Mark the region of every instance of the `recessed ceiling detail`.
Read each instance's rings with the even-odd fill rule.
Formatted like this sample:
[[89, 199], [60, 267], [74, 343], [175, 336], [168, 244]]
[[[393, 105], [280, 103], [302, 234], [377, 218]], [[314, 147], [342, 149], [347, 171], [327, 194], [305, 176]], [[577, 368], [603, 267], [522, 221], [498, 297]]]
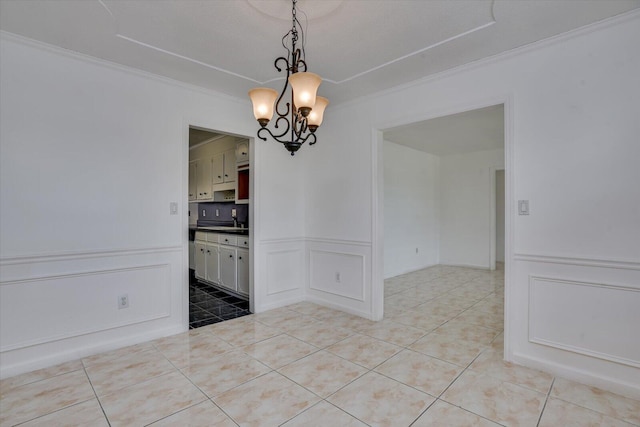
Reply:
[[[403, 84], [605, 19], [640, 7], [640, 0], [575, 1], [503, 0], [299, 0], [300, 10], [304, 10], [308, 18], [306, 51], [310, 68], [325, 80], [321, 90], [335, 105], [355, 98]], [[278, 42], [290, 27], [289, 0], [169, 0], [152, 2], [135, 0], [0, 0], [0, 30], [244, 99], [251, 86], [264, 85], [279, 90], [282, 78], [270, 64], [282, 53]]]

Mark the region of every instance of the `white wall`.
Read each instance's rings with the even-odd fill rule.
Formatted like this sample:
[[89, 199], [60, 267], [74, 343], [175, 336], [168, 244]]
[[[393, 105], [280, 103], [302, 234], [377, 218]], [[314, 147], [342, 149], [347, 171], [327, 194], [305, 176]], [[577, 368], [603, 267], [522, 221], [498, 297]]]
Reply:
[[490, 269], [492, 226], [492, 194], [494, 183], [492, 176], [497, 168], [504, 168], [504, 150], [492, 150], [444, 156], [440, 158], [441, 205], [440, 218], [440, 264], [456, 265]]
[[[506, 253], [506, 357], [511, 360], [640, 397], [640, 340], [630, 341], [624, 332], [634, 328], [632, 311], [617, 310], [621, 293], [640, 292], [640, 192], [636, 191], [640, 180], [638, 136], [640, 132], [640, 86], [636, 77], [640, 74], [640, 13], [636, 12], [564, 36], [406, 86], [383, 92], [330, 110], [317, 145], [308, 151], [306, 207], [308, 236], [331, 241], [331, 251], [339, 257], [348, 240], [359, 242], [364, 267], [373, 280], [356, 280], [344, 285], [352, 294], [361, 289], [362, 299], [331, 297], [336, 304], [376, 317], [381, 313], [382, 257], [377, 238], [382, 232], [381, 209], [377, 203], [384, 184], [378, 179], [378, 163], [382, 150], [382, 134], [379, 130], [505, 101], [507, 170], [506, 177], [508, 243]], [[541, 341], [529, 336], [529, 330], [548, 332], [544, 316], [531, 308], [530, 286], [534, 287], [539, 298], [554, 287], [531, 285], [534, 277], [594, 284], [605, 309], [603, 327], [595, 333], [579, 322], [568, 325], [558, 339], [566, 342]], [[577, 318], [588, 317], [589, 286], [562, 287], [566, 292], [552, 294], [563, 298], [561, 306]], [[531, 216], [515, 216], [515, 200], [530, 199]], [[607, 335], [612, 354], [603, 354], [596, 339]], [[626, 358], [636, 362], [619, 363], [623, 345]], [[332, 216], [320, 211], [319, 206], [331, 206]], [[329, 292], [319, 293], [317, 298], [329, 300]]]
[[385, 141], [383, 150], [384, 156], [384, 277], [388, 278], [438, 264], [439, 230], [439, 157], [400, 145]]
[[[3, 33], [0, 43], [0, 201], [0, 335], [1, 377], [7, 376], [187, 329], [187, 286], [187, 241], [188, 125], [193, 125], [239, 135], [254, 135], [258, 126], [253, 119], [249, 102], [201, 90], [31, 42]], [[252, 299], [257, 311], [304, 298], [304, 223], [303, 180], [288, 178], [302, 175], [302, 162], [294, 162], [280, 144], [259, 141], [252, 145], [254, 186], [252, 204], [258, 213], [252, 227], [254, 294]], [[289, 266], [287, 277], [275, 279], [267, 270], [266, 260], [275, 252], [279, 263]], [[115, 298], [124, 292], [129, 294], [130, 308], [118, 311]], [[175, 201], [181, 204], [179, 215], [169, 216], [169, 203]]]
[[496, 243], [495, 257], [497, 262], [504, 262], [505, 258], [505, 170], [497, 170], [495, 178], [495, 203]]

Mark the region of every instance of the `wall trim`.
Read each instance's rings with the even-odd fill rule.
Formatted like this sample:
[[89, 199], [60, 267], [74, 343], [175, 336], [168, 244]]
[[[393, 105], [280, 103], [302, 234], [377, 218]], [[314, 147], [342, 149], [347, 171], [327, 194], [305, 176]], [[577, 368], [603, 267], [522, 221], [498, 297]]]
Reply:
[[561, 256], [549, 254], [545, 255], [539, 254], [515, 253], [512, 258], [517, 261], [548, 263], [593, 267], [621, 269], [640, 270], [640, 262], [620, 259], [590, 258], [582, 257], [573, 257]]
[[512, 353], [512, 361], [520, 365], [540, 370], [571, 380], [613, 392], [618, 394], [636, 399], [640, 399], [640, 388], [637, 383], [632, 382], [628, 382], [615, 378], [598, 375], [594, 375], [594, 371], [579, 369], [571, 365], [551, 362], [547, 359], [544, 359], [517, 352]]
[[128, 248], [104, 250], [71, 251], [46, 253], [5, 257], [0, 257], [0, 267], [7, 265], [14, 265], [36, 263], [65, 261], [70, 260], [124, 256], [130, 256], [152, 254], [176, 252], [182, 252], [183, 248], [182, 245], [171, 246], [138, 248]]
[[405, 270], [393, 276], [386, 277], [383, 279], [389, 279], [416, 272], [443, 264], [438, 263], [435, 263], [427, 265], [417, 268], [413, 269]]
[[[162, 312], [125, 321], [118, 321], [92, 328], [77, 330], [50, 337], [36, 339], [7, 346], [0, 347], [0, 352], [5, 352], [34, 346], [90, 334], [121, 327], [133, 325], [149, 321], [170, 317], [171, 315], [171, 298], [168, 299], [168, 306]], [[171, 266], [168, 262], [161, 264], [154, 264], [125, 268], [116, 268], [66, 274], [59, 274], [6, 281], [0, 283], [1, 286], [5, 286], [33, 282], [43, 282], [48, 280], [100, 275], [141, 270], [163, 269], [169, 271], [168, 275], [170, 278]]]
[[52, 366], [72, 360], [76, 360], [96, 354], [122, 348], [128, 346], [150, 341], [155, 339], [173, 335], [184, 332], [189, 329], [182, 326], [170, 326], [143, 332], [133, 335], [129, 335], [122, 339], [115, 339], [101, 342], [96, 344], [83, 346], [79, 348], [74, 347], [65, 352], [49, 353], [44, 353], [41, 357], [34, 360], [30, 359], [23, 363], [0, 366], [0, 378], [5, 379], [20, 374]]
[[448, 263], [444, 262], [440, 262], [438, 265], [453, 267], [457, 267], [468, 268], [484, 270], [490, 271], [491, 269], [490, 267], [485, 265], [465, 264]]
[[[309, 252], [309, 289], [316, 291], [341, 297], [361, 302], [365, 302], [365, 285], [364, 281], [366, 277], [366, 258], [364, 254], [353, 253], [341, 251], [324, 250], [316, 249], [310, 249]], [[363, 282], [361, 282], [359, 287], [361, 291], [359, 297], [350, 296], [343, 293], [334, 292], [314, 286], [312, 281], [313, 273], [313, 264], [311, 260], [313, 252], [314, 253], [336, 254], [360, 258], [362, 263], [362, 269], [361, 271]]]
[[0, 39], [3, 39], [69, 58], [93, 65], [101, 66], [113, 70], [118, 71], [171, 86], [176, 87], [203, 94], [218, 97], [237, 104], [250, 106], [249, 99], [245, 100], [237, 97], [200, 86], [184, 82], [125, 65], [92, 56], [26, 37], [13, 33], [4, 30], [0, 30]]
[[259, 244], [273, 244], [294, 243], [303, 243], [307, 240], [303, 237], [292, 237], [288, 238], [272, 238], [262, 239]]
[[565, 279], [530, 275], [529, 278], [529, 301], [528, 338], [529, 342], [579, 354], [600, 359], [625, 365], [637, 368], [640, 368], [640, 361], [617, 356], [586, 348], [546, 339], [534, 336], [534, 321], [531, 311], [535, 300], [533, 296], [533, 291], [534, 285], [537, 280], [561, 284], [566, 284], [578, 286], [633, 292], [640, 292], [640, 287], [624, 286]]
[[337, 105], [332, 108], [334, 112], [361, 102], [373, 102], [379, 98], [418, 86], [435, 81], [441, 80], [504, 61], [568, 41], [581, 36], [586, 35], [615, 26], [640, 17], [640, 9], [635, 9], [598, 21], [537, 41], [464, 64], [429, 75], [410, 82], [394, 86], [374, 93], [361, 96]]
[[348, 240], [344, 239], [326, 238], [311, 237], [305, 239], [309, 242], [335, 244], [339, 245], [362, 246], [370, 247], [372, 243], [371, 241]]

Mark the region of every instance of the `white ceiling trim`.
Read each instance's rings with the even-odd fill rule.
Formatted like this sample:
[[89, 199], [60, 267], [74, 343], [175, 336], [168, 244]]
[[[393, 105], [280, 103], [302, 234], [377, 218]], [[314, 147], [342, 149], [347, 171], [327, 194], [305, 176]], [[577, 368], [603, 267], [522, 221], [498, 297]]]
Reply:
[[[487, 28], [497, 23], [493, 14], [493, 7], [491, 8], [492, 20], [484, 24], [448, 38], [418, 50], [396, 58], [392, 60], [338, 81], [330, 79], [323, 78], [323, 81], [337, 85], [345, 83], [411, 57], [422, 53], [457, 39]], [[277, 81], [282, 81], [285, 77], [278, 77], [262, 81], [257, 80], [208, 63], [191, 58], [132, 38], [121, 34], [116, 34], [116, 37], [138, 45], [147, 48], [199, 65], [258, 84], [265, 84]]]
[[185, 89], [204, 94], [226, 99], [229, 102], [240, 104], [252, 105], [248, 97], [244, 98], [194, 84], [161, 75], [130, 66], [100, 58], [27, 37], [0, 29], [0, 38], [14, 43], [20, 44], [44, 51], [59, 55], [89, 64], [95, 65], [122, 72], [168, 85]]
[[[492, 0], [490, 8], [491, 20], [486, 23], [435, 43], [391, 60], [350, 76], [341, 80], [336, 80], [323, 78], [324, 82], [340, 85], [351, 81], [396, 63], [428, 51], [442, 45], [482, 30], [496, 24], [495, 11], [495, 0]], [[135, 39], [122, 34], [117, 33], [115, 36], [119, 38], [146, 48], [214, 70], [236, 77], [240, 78], [255, 84], [264, 85], [274, 82], [285, 80], [285, 77], [276, 77], [271, 79], [260, 81], [244, 75], [192, 58], [149, 44]], [[101, 5], [105, 8], [117, 24], [116, 18], [102, 0], [98, 0]], [[251, 1], [247, 2], [253, 6]]]
[[496, 23], [495, 16], [492, 21], [454, 36], [448, 38], [416, 51], [397, 58], [349, 77], [339, 81], [334, 81], [326, 78], [325, 81], [337, 84], [345, 83], [357, 78], [363, 76], [372, 72], [408, 58], [419, 54], [457, 39], [489, 27]]
[[190, 62], [236, 77], [258, 84], [262, 84], [264, 83], [254, 79], [207, 63], [182, 55], [148, 44], [126, 36], [121, 34], [116, 34], [116, 37], [138, 45], [147, 48], [184, 60]]

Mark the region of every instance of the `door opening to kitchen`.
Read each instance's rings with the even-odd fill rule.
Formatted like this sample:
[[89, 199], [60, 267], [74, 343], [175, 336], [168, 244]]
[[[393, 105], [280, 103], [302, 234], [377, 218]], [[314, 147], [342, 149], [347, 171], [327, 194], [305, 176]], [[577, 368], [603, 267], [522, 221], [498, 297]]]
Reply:
[[249, 154], [249, 140], [246, 138], [189, 126], [189, 176], [188, 189], [189, 213], [189, 329], [195, 328], [250, 314], [250, 230], [251, 226], [249, 193], [251, 161]]

